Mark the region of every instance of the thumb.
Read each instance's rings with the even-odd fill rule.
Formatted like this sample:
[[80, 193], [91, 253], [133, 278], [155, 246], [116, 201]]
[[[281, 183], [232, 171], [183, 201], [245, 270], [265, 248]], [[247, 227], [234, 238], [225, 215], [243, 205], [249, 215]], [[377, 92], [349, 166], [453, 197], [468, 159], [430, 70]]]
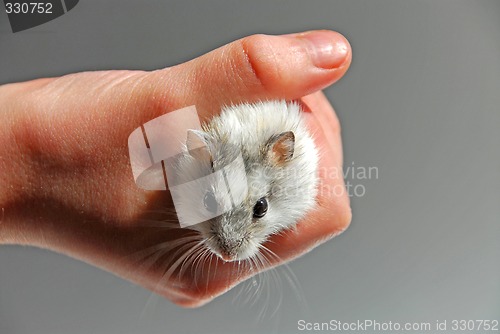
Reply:
[[199, 110], [212, 110], [215, 106], [245, 101], [249, 102], [261, 99], [295, 99], [322, 89], [340, 79], [347, 70], [351, 61], [351, 49], [347, 40], [337, 32], [321, 30], [277, 36], [263, 35], [254, 35], [235, 41], [188, 62], [169, 68], [152, 72], [148, 79], [148, 85], [155, 97], [162, 96], [170, 106], [195, 104]]

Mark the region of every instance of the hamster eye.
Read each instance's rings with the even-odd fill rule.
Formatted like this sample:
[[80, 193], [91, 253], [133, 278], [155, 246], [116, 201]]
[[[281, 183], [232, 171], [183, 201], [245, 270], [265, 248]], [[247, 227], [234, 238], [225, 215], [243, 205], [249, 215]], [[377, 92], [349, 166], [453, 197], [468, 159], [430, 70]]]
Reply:
[[212, 213], [216, 213], [217, 211], [217, 202], [215, 197], [212, 191], [208, 191], [205, 195], [203, 199], [203, 203], [205, 207], [207, 210], [208, 211]]
[[268, 203], [266, 198], [265, 197], [258, 199], [254, 206], [253, 211], [253, 216], [256, 218], [261, 218], [265, 216], [267, 212], [268, 208]]

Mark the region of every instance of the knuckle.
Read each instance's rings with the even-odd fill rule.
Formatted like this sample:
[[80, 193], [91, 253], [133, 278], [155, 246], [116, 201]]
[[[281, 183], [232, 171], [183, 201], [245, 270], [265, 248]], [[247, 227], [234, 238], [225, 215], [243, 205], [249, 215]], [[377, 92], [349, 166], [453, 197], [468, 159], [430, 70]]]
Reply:
[[242, 53], [244, 56], [244, 68], [246, 72], [245, 77], [250, 77], [254, 85], [258, 85], [267, 90], [273, 90], [273, 85], [277, 83], [280, 79], [280, 72], [276, 56], [269, 36], [258, 34], [249, 36], [240, 40], [240, 46]]
[[184, 91], [177, 89], [169, 67], [167, 68], [146, 73], [134, 80], [128, 88], [129, 105], [137, 110], [141, 110], [139, 116], [143, 119], [140, 121], [145, 121], [162, 115], [168, 111], [172, 111], [185, 106], [185, 102], [187, 98]]

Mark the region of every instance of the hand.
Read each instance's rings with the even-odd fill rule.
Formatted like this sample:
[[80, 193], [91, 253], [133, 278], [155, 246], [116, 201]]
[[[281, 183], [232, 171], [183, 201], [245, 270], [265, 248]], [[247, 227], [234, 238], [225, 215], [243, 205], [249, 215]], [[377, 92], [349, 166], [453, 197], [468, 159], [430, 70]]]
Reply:
[[169, 229], [165, 215], [173, 206], [168, 192], [153, 192], [139, 189], [133, 181], [128, 154], [127, 140], [130, 133], [142, 124], [163, 114], [190, 105], [195, 105], [202, 118], [206, 120], [219, 111], [222, 105], [268, 99], [300, 99], [310, 111], [306, 116], [320, 151], [320, 188], [317, 208], [298, 224], [297, 228], [272, 237], [265, 246], [277, 256], [269, 256], [263, 267], [274, 266], [299, 256], [346, 229], [350, 222], [351, 213], [342, 175], [342, 152], [339, 123], [332, 108], [320, 90], [338, 80], [347, 70], [351, 61], [351, 49], [344, 37], [332, 31], [315, 31], [281, 36], [254, 35], [231, 43], [186, 63], [153, 72], [131, 71], [87, 72], [0, 86], [0, 101], [3, 121], [0, 125], [0, 168], [1, 172], [0, 206], [0, 243], [33, 245], [64, 253], [105, 269], [148, 288], [183, 306], [200, 306], [263, 268], [238, 267], [238, 263], [225, 263], [213, 257], [210, 261], [187, 262], [181, 271], [182, 249], [174, 247], [175, 241], [193, 234], [187, 229]]

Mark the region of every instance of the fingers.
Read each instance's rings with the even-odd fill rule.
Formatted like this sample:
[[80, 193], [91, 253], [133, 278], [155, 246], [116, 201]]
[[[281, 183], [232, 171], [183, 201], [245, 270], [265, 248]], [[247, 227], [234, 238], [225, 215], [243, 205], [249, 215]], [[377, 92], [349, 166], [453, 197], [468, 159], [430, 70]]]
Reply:
[[322, 129], [322, 140], [326, 148], [322, 157], [320, 157], [323, 168], [320, 167], [320, 187], [319, 201], [321, 206], [328, 211], [336, 213], [334, 220], [336, 225], [335, 229], [339, 231], [343, 231], [349, 226], [351, 219], [351, 213], [349, 196], [344, 183], [342, 141], [340, 123], [336, 114], [323, 92], [318, 92], [303, 98], [304, 102], [310, 106], [318, 127]]
[[324, 137], [331, 150], [331, 154], [334, 156], [334, 160], [336, 163], [337, 168], [342, 168], [343, 158], [341, 135], [341, 129], [339, 120], [333, 108], [322, 91], [319, 91], [303, 97], [301, 100], [314, 114], [318, 121], [320, 127], [324, 133]]
[[160, 96], [165, 96], [166, 100], [170, 96], [182, 97], [181, 101], [185, 104], [195, 104], [200, 107], [207, 106], [214, 107], [218, 105], [265, 99], [295, 99], [321, 89], [335, 82], [347, 71], [351, 60], [351, 51], [349, 43], [341, 34], [331, 31], [311, 31], [303, 33], [277, 36], [261, 35], [254, 35], [233, 42], [186, 63], [163, 70], [152, 72], [147, 84]]

